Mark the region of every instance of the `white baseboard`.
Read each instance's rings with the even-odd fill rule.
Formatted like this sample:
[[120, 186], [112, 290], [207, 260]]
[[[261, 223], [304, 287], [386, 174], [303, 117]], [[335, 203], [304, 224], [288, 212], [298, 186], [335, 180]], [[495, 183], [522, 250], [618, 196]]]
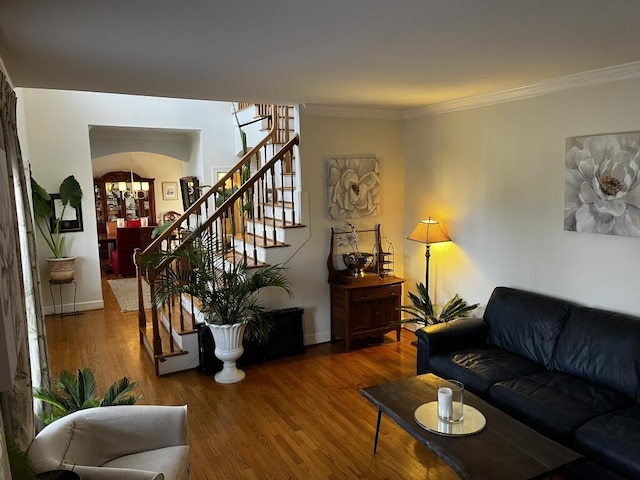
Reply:
[[[104, 301], [100, 300], [101, 301], [96, 301], [76, 303], [76, 311], [84, 311], [95, 310], [104, 308]], [[73, 310], [73, 303], [66, 303], [62, 305], [64, 313], [71, 313]], [[43, 313], [46, 315], [54, 315], [54, 309], [53, 305], [43, 307]], [[60, 306], [56, 304], [56, 313], [60, 315]]]

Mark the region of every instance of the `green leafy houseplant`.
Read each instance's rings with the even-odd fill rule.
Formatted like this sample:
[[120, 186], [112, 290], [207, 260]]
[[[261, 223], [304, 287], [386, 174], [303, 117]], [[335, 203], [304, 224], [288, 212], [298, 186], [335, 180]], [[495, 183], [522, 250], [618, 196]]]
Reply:
[[169, 268], [158, 278], [152, 300], [156, 306], [160, 307], [172, 297], [179, 297], [184, 294], [192, 295], [200, 301], [200, 311], [204, 314], [206, 322], [213, 325], [232, 325], [246, 320], [245, 338], [264, 342], [269, 335], [270, 324], [265, 314], [268, 310], [258, 296], [259, 292], [268, 287], [274, 287], [282, 289], [290, 295], [290, 283], [286, 276], [286, 269], [278, 265], [249, 269], [245, 261], [233, 264], [224, 260], [220, 253], [216, 251], [217, 240], [216, 235], [198, 226], [189, 236], [187, 247], [168, 252], [156, 252], [143, 261], [143, 268], [150, 268], [174, 262], [183, 268]]
[[59, 194], [63, 207], [58, 216], [54, 218], [52, 227], [50, 220], [54, 213], [51, 202], [51, 198], [45, 189], [41, 186], [31, 177], [31, 183], [34, 217], [36, 225], [55, 258], [64, 258], [65, 237], [60, 231], [65, 211], [68, 206], [76, 208], [80, 205], [82, 197], [82, 191], [79, 183], [72, 174], [64, 179], [59, 188]]
[[54, 389], [38, 388], [34, 390], [33, 397], [42, 401], [52, 406], [51, 411], [40, 414], [40, 419], [47, 425], [60, 418], [76, 411], [89, 408], [119, 405], [132, 405], [140, 401], [141, 395], [129, 395], [138, 386], [138, 382], [132, 382], [126, 377], [122, 377], [109, 387], [106, 394], [101, 398], [97, 396], [97, 386], [94, 375], [90, 369], [86, 368], [82, 370], [78, 369], [75, 376], [70, 372], [65, 370], [61, 372], [60, 379], [53, 379]]
[[425, 326], [440, 323], [448, 322], [457, 318], [465, 317], [479, 307], [479, 303], [470, 305], [457, 294], [445, 304], [443, 308], [438, 313], [438, 306], [431, 302], [427, 289], [423, 283], [416, 284], [417, 291], [417, 295], [409, 291], [408, 295], [413, 305], [403, 305], [399, 307], [400, 310], [411, 315], [413, 317], [402, 320], [402, 323], [417, 323]]

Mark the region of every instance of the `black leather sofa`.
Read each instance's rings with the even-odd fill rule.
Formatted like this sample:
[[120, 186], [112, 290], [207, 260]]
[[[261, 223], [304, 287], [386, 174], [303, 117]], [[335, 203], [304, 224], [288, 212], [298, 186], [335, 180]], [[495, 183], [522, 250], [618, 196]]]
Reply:
[[427, 326], [417, 331], [418, 345], [417, 374], [432, 372], [440, 377], [461, 380], [467, 389], [543, 434], [583, 454], [587, 459], [572, 467], [568, 473], [569, 477], [595, 479], [640, 479], [640, 317], [585, 307], [556, 298], [506, 287], [497, 287], [492, 294], [482, 318], [459, 319], [448, 323]]

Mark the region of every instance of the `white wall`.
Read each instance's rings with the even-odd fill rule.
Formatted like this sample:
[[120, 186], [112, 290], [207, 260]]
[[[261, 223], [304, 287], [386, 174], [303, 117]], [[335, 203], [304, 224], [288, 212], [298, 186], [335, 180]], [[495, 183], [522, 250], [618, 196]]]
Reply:
[[[640, 278], [640, 239], [563, 232], [564, 160], [565, 138], [579, 135], [640, 130], [640, 84], [636, 81], [626, 81], [568, 91], [531, 99], [417, 119], [402, 121], [355, 119], [302, 115], [300, 121], [301, 188], [308, 194], [310, 217], [302, 220], [311, 227], [311, 238], [288, 264], [296, 293], [290, 304], [305, 308], [305, 331], [308, 339], [316, 342], [329, 340], [330, 314], [326, 264], [331, 227], [343, 224], [328, 215], [326, 156], [374, 154], [381, 160], [381, 216], [355, 220], [356, 225], [366, 228], [379, 223], [396, 248], [396, 274], [406, 278], [405, 291], [424, 278], [424, 246], [404, 239], [418, 220], [430, 216], [440, 219], [455, 242], [432, 246], [430, 289], [435, 300], [442, 303], [458, 291], [467, 301], [485, 303], [495, 285], [509, 285], [572, 299], [581, 303], [640, 314], [640, 299], [636, 293]], [[71, 172], [83, 185], [84, 232], [69, 235], [69, 252], [78, 256], [79, 309], [102, 307], [96, 230], [91, 193], [93, 176], [87, 126], [98, 125], [185, 129], [202, 132], [188, 169], [210, 184], [212, 166], [235, 164], [235, 146], [221, 139], [233, 138], [235, 126], [227, 103], [25, 89], [18, 89], [21, 118], [20, 138], [25, 158], [31, 162], [35, 178], [51, 191]], [[42, 278], [46, 279], [46, 246], [41, 245]], [[43, 288], [45, 304], [50, 305], [48, 288]]]
[[[20, 88], [16, 90], [20, 107], [19, 134], [24, 156], [31, 164], [34, 178], [49, 191], [54, 191], [68, 174], [74, 174], [83, 187], [83, 206], [84, 232], [67, 234], [67, 254], [79, 256], [76, 265], [76, 278], [78, 285], [78, 310], [85, 310], [103, 307], [99, 266], [96, 221], [93, 212], [93, 177], [88, 127], [92, 125], [192, 130], [200, 132], [200, 137], [195, 139], [190, 162], [182, 169], [185, 175], [196, 175], [210, 183], [210, 165], [222, 158], [234, 157], [233, 147], [224, 140], [233, 137], [233, 125], [228, 103], [204, 101], [153, 98], [148, 97]], [[39, 238], [39, 253], [42, 280], [48, 279], [45, 258], [50, 254], [44, 242]], [[43, 298], [47, 313], [52, 312], [49, 291], [43, 284]]]
[[397, 260], [395, 274], [401, 277], [403, 273], [402, 257], [404, 238], [410, 233], [403, 229], [403, 214], [404, 208], [403, 187], [405, 170], [404, 163], [403, 126], [402, 121], [372, 120], [311, 116], [303, 113], [300, 118], [300, 156], [302, 189], [309, 194], [310, 221], [303, 218], [303, 223], [311, 226], [311, 238], [301, 251], [290, 263], [296, 295], [292, 303], [311, 306], [305, 308], [305, 335], [311, 330], [316, 332], [315, 342], [330, 340], [330, 305], [327, 263], [330, 240], [330, 228], [342, 226], [344, 222], [331, 219], [328, 208], [326, 157], [339, 155], [350, 156], [365, 154], [375, 154], [380, 161], [381, 205], [379, 216], [352, 219], [357, 228], [371, 228], [377, 223], [381, 224], [382, 235], [388, 237], [394, 245]]
[[[574, 136], [640, 130], [640, 83], [635, 79], [557, 93], [541, 97], [406, 121], [405, 231], [417, 221], [430, 215], [444, 222], [454, 243], [433, 245], [432, 249], [431, 292], [440, 303], [459, 292], [467, 301], [485, 304], [493, 288], [499, 285], [515, 286], [573, 300], [588, 305], [640, 314], [640, 239], [636, 238], [567, 232], [563, 228], [565, 138]], [[424, 278], [424, 247], [408, 240], [405, 261], [407, 275], [414, 284]]]

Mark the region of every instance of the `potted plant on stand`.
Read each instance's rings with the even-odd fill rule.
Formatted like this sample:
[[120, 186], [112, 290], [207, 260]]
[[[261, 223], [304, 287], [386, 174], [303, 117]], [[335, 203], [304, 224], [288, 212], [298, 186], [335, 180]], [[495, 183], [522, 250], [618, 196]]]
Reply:
[[154, 284], [152, 302], [159, 308], [172, 299], [187, 295], [197, 298], [200, 310], [214, 337], [216, 357], [223, 361], [223, 369], [214, 376], [218, 383], [235, 383], [244, 379], [245, 373], [236, 367], [236, 362], [244, 352], [242, 339], [266, 341], [271, 325], [265, 314], [268, 310], [259, 297], [259, 293], [265, 288], [274, 287], [284, 290], [290, 295], [290, 283], [286, 276], [286, 269], [278, 265], [249, 269], [246, 262], [233, 263], [219, 249], [219, 240], [207, 228], [198, 227], [190, 234], [182, 247], [170, 252], [158, 252], [151, 255], [144, 261], [142, 268], [147, 269], [170, 265], [174, 266], [162, 270]]
[[31, 183], [34, 219], [37, 227], [54, 256], [46, 259], [49, 263], [50, 279], [59, 282], [68, 282], [74, 279], [74, 264], [76, 257], [64, 257], [65, 237], [61, 230], [63, 220], [68, 207], [78, 210], [82, 197], [82, 191], [79, 183], [72, 174], [64, 179], [59, 188], [59, 193], [61, 208], [54, 211], [51, 200], [51, 196], [31, 176]]

